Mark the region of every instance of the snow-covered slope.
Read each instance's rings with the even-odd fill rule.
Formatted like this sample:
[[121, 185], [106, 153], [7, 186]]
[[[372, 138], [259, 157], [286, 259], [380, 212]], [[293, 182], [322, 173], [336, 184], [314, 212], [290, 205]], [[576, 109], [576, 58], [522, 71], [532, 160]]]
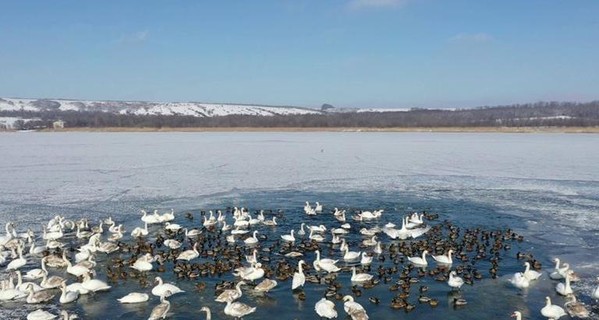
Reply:
[[10, 98], [0, 98], [0, 111], [16, 111], [20, 110], [29, 111], [54, 110], [67, 111], [96, 111], [117, 113], [124, 114], [147, 115], [181, 115], [201, 117], [208, 117], [232, 115], [254, 115], [263, 116], [286, 115], [317, 114], [322, 114], [320, 110], [298, 107], [267, 106], [257, 105], [222, 104], [187, 102], [171, 102], [167, 103], [151, 102], [109, 101], [96, 101], [76, 100], [54, 99], [32, 99]]

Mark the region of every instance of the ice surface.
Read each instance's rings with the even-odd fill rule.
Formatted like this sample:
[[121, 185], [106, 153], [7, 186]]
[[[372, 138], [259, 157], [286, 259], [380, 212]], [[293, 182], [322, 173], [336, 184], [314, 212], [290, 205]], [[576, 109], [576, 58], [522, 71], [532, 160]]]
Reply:
[[[597, 258], [599, 229], [599, 135], [575, 134], [429, 133], [361, 133], [355, 132], [271, 133], [165, 133], [82, 133], [78, 132], [36, 133], [0, 133], [0, 222], [16, 221], [19, 230], [32, 225], [38, 231], [40, 223], [59, 213], [67, 216], [106, 217], [110, 215], [120, 221], [125, 220], [127, 230], [139, 224], [138, 213], [140, 208], [187, 210], [224, 205], [300, 208], [306, 200], [370, 209], [384, 203], [389, 214], [431, 207], [445, 218], [461, 223], [499, 225], [508, 226], [525, 235], [523, 250], [529, 250], [548, 267], [553, 256], [572, 263], [585, 280], [580, 287], [586, 293], [599, 269]], [[529, 301], [539, 301], [554, 289], [550, 286], [529, 291]], [[493, 296], [499, 284], [494, 282], [488, 288], [477, 286], [476, 294]], [[502, 294], [516, 304], [520, 302], [520, 296]], [[486, 305], [472, 308], [493, 308]]]

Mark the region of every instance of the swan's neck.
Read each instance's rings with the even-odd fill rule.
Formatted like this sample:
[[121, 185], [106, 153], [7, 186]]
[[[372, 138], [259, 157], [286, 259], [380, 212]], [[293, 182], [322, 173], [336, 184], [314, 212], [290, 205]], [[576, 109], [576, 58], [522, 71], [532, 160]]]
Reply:
[[303, 274], [302, 263], [299, 263], [298, 266], [298, 272], [301, 274]]

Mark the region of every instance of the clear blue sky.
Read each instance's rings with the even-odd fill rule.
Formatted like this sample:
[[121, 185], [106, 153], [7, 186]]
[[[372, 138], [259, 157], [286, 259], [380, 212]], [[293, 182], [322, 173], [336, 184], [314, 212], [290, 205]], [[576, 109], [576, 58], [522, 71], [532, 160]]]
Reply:
[[65, 1], [61, 0], [17, 1], [0, 0], [0, 96], [128, 100], [229, 102], [319, 106], [323, 103], [351, 107], [455, 107], [549, 100], [587, 101], [599, 99], [599, 1], [593, 0], [355, 0], [165, 1]]

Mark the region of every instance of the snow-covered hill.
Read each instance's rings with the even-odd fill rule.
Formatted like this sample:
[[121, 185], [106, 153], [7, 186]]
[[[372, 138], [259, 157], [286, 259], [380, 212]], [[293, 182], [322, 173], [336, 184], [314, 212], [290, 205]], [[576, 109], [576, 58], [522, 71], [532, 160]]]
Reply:
[[259, 105], [223, 104], [186, 102], [170, 102], [166, 103], [154, 102], [116, 101], [97, 101], [77, 100], [55, 99], [32, 99], [10, 98], [0, 98], [0, 111], [19, 111], [17, 110], [32, 111], [56, 110], [63, 111], [98, 111], [124, 114], [147, 115], [181, 115], [201, 117], [208, 117], [232, 115], [254, 115], [263, 116], [286, 115], [317, 114], [321, 114], [321, 110], [299, 107], [267, 106]]

